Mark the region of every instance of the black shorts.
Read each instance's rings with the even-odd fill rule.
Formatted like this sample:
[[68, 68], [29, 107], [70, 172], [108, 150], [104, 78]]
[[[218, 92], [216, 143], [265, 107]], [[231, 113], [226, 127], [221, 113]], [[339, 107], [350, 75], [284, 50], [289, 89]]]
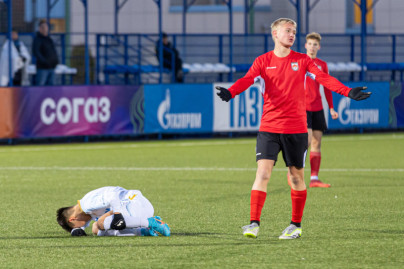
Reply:
[[257, 136], [256, 155], [256, 161], [263, 159], [275, 160], [275, 164], [276, 163], [279, 152], [282, 151], [282, 155], [287, 167], [294, 166], [300, 168], [304, 167], [307, 152], [308, 144], [308, 133], [290, 134], [281, 134], [265, 132], [259, 132]]
[[323, 132], [327, 130], [327, 126], [323, 110], [319, 111], [315, 111], [315, 112], [310, 111], [306, 111], [307, 117], [307, 127], [310, 129], [323, 131]]

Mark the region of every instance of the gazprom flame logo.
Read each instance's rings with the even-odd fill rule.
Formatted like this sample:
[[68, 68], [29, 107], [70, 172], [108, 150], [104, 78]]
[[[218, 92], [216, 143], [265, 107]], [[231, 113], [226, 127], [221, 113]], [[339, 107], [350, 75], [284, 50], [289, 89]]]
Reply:
[[378, 124], [379, 122], [379, 110], [377, 109], [351, 109], [350, 107], [351, 99], [347, 98], [342, 98], [339, 103], [338, 107], [338, 111], [340, 115], [339, 119], [341, 123], [345, 125], [350, 124], [357, 124], [361, 125], [370, 124]]
[[170, 113], [171, 103], [170, 90], [166, 88], [166, 95], [164, 100], [160, 104], [157, 111], [157, 117], [159, 123], [163, 129], [196, 129], [201, 128], [202, 122], [202, 113]]
[[158, 120], [163, 129], [168, 129], [168, 122], [167, 115], [169, 112], [171, 103], [170, 98], [170, 90], [168, 89], [166, 89], [166, 95], [165, 100], [163, 100], [159, 106], [157, 113]]

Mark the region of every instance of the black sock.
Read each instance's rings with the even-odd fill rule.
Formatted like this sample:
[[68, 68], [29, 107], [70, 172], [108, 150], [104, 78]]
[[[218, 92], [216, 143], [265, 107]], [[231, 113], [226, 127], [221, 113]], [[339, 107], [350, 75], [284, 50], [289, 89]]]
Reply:
[[301, 223], [299, 223], [291, 221], [290, 225], [291, 224], [295, 225], [295, 226], [300, 228], [301, 227]]
[[251, 219], [250, 224], [257, 223], [258, 227], [260, 225], [260, 221], [256, 220], [252, 220]]

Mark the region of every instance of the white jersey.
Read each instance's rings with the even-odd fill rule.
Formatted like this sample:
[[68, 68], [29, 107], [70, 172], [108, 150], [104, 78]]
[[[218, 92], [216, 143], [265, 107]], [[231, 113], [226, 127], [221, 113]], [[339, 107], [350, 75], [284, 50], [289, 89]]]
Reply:
[[91, 215], [92, 219], [96, 220], [103, 215], [108, 212], [112, 210], [114, 212], [120, 212], [126, 208], [121, 208], [125, 205], [130, 201], [134, 200], [138, 196], [142, 196], [140, 190], [127, 190], [119, 186], [113, 187], [103, 187], [92, 191], [88, 193], [80, 200], [78, 202], [83, 212], [87, 214]]

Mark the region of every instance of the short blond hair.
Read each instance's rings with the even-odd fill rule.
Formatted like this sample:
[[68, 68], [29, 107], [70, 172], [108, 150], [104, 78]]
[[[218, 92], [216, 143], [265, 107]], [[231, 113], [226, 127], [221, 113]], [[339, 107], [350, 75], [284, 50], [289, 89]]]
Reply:
[[297, 27], [297, 23], [293, 20], [289, 18], [280, 18], [276, 20], [271, 24], [271, 32], [272, 38], [274, 41], [273, 32], [273, 31], [278, 29], [278, 27], [286, 23], [289, 23]]
[[293, 20], [288, 18], [280, 18], [276, 20], [271, 24], [271, 32], [277, 29], [278, 27], [279, 26], [283, 24], [288, 23], [292, 24], [296, 27], [297, 27], [297, 23]]
[[317, 43], [320, 43], [322, 38], [320, 34], [316, 32], [312, 32], [306, 35], [306, 41], [310, 39], [314, 39], [315, 40], [319, 42]]

